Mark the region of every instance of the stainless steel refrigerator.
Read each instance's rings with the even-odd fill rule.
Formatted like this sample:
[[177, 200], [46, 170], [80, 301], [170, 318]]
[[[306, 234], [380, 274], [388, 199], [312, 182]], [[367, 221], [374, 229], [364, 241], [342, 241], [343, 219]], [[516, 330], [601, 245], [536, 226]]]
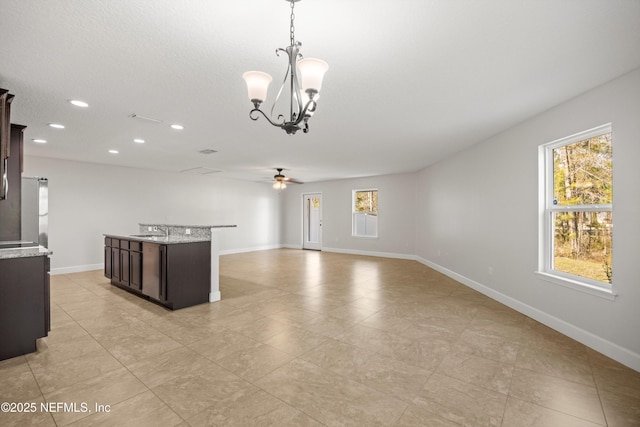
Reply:
[[34, 242], [40, 245], [48, 248], [48, 182], [47, 178], [37, 177], [22, 177], [21, 226], [21, 241], [28, 242]]

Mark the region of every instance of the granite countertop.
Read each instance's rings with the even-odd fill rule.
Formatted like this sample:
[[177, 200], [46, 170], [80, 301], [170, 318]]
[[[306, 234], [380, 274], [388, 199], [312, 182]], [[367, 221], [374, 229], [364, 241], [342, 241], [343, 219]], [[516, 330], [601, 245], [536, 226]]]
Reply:
[[128, 235], [108, 234], [104, 234], [105, 237], [128, 240], [146, 242], [166, 244], [176, 244], [200, 242], [207, 241], [211, 241], [211, 237], [207, 237], [184, 235], [172, 235], [166, 236], [163, 234], [152, 235], [150, 232], [149, 234], [139, 235]]
[[139, 223], [139, 225], [143, 227], [148, 226], [174, 227], [197, 229], [223, 228], [233, 228], [238, 226], [236, 225], [195, 225], [173, 224], [149, 223]]
[[35, 247], [24, 248], [10, 249], [0, 249], [0, 259], [7, 259], [28, 257], [45, 256], [49, 256], [53, 253], [50, 250], [42, 246]]
[[147, 223], [139, 223], [139, 232], [135, 234], [104, 234], [104, 236], [119, 239], [167, 244], [175, 244], [211, 241], [211, 229], [216, 228], [233, 228], [237, 225], [195, 225], [173, 224]]

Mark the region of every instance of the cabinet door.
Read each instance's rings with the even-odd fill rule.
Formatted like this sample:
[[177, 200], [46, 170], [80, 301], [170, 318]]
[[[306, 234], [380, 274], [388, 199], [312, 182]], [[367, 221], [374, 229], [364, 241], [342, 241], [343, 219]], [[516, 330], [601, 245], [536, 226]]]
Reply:
[[138, 252], [130, 251], [129, 259], [130, 263], [130, 286], [137, 290], [141, 290], [142, 286], [142, 253]]
[[158, 244], [144, 242], [142, 246], [142, 293], [156, 300], [160, 300], [160, 251], [160, 245]]
[[108, 246], [105, 246], [104, 251], [104, 276], [109, 279], [113, 278], [112, 277], [112, 247]]
[[168, 301], [167, 288], [168, 290], [167, 281], [167, 261], [168, 257], [167, 255], [168, 245], [160, 245], [160, 301]]
[[45, 256], [44, 277], [45, 311], [45, 315], [44, 319], [45, 325], [45, 335], [48, 335], [48, 333], [51, 329], [51, 323], [50, 292], [50, 258]]
[[130, 282], [130, 260], [129, 258], [130, 252], [127, 250], [120, 249], [120, 258], [121, 268], [120, 283], [123, 285], [129, 286]]
[[119, 247], [111, 247], [112, 273], [112, 277], [111, 275], [112, 280], [119, 283], [121, 275], [120, 274], [121, 269], [120, 268], [121, 263], [120, 260], [120, 251]]

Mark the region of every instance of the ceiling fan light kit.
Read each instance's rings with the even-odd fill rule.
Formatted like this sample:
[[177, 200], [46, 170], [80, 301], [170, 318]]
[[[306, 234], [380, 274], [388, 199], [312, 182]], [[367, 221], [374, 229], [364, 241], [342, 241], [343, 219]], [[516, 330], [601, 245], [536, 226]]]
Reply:
[[[292, 135], [302, 128], [304, 133], [309, 132], [308, 121], [315, 111], [324, 75], [329, 68], [327, 63], [321, 59], [311, 58], [304, 58], [300, 52], [301, 43], [295, 40], [294, 13], [294, 5], [298, 0], [287, 0], [291, 6], [290, 29], [290, 45], [285, 48], [278, 48], [275, 54], [279, 56], [281, 51], [288, 55], [288, 67], [282, 84], [269, 114], [260, 109], [261, 104], [265, 101], [272, 78], [269, 74], [259, 71], [249, 71], [244, 73], [243, 77], [247, 85], [248, 96], [254, 107], [249, 114], [250, 118], [255, 121], [262, 115], [271, 125], [281, 128], [288, 134]], [[274, 108], [288, 82], [289, 88], [289, 111], [288, 120], [284, 115], [280, 114], [272, 120]]]
[[279, 190], [285, 189], [287, 187], [286, 183], [291, 183], [302, 184], [304, 183], [293, 178], [289, 178], [282, 174], [283, 168], [276, 168], [277, 174], [273, 176], [275, 183], [274, 181], [273, 188]]

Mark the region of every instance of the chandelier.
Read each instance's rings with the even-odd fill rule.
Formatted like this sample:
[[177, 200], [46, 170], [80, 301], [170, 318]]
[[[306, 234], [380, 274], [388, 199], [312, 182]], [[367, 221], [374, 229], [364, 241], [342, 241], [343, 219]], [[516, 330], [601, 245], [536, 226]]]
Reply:
[[[243, 77], [247, 85], [249, 99], [253, 104], [254, 108], [249, 113], [250, 118], [255, 121], [262, 115], [271, 125], [281, 128], [288, 134], [292, 135], [302, 128], [304, 133], [309, 132], [308, 121], [315, 111], [324, 74], [328, 69], [328, 65], [325, 61], [314, 58], [304, 58], [300, 52], [301, 43], [295, 40], [294, 13], [294, 5], [298, 0], [288, 0], [291, 6], [290, 27], [290, 46], [276, 49], [276, 55], [280, 57], [280, 52], [286, 53], [288, 57], [288, 65], [283, 82], [268, 115], [259, 108], [267, 97], [268, 87], [273, 78], [269, 74], [258, 71], [249, 71], [244, 73]], [[288, 82], [289, 92], [289, 113], [287, 118], [281, 113], [273, 120], [274, 109]]]

